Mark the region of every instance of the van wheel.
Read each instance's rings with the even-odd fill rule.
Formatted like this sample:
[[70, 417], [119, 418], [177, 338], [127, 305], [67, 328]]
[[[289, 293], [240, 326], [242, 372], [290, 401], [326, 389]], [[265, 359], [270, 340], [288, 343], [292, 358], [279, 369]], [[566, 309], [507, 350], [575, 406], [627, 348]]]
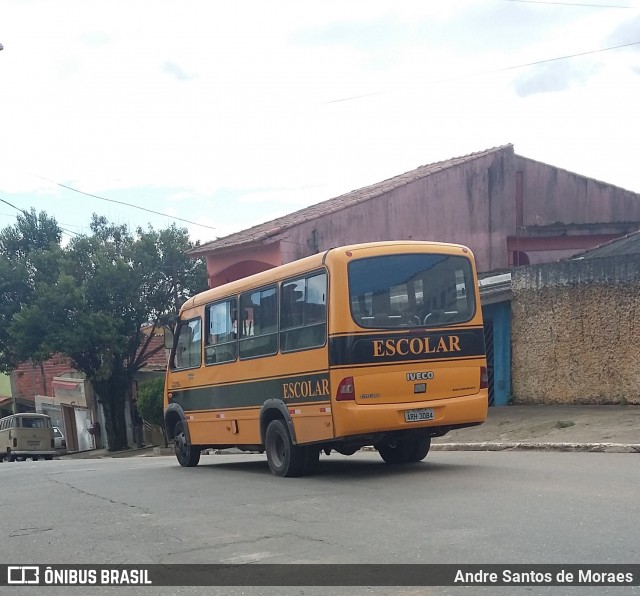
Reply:
[[268, 425], [265, 438], [265, 449], [267, 456], [267, 460], [272, 473], [277, 476], [284, 477], [294, 477], [299, 476], [305, 471], [307, 460], [307, 454], [304, 448], [294, 445], [291, 440], [288, 430], [284, 421], [280, 419], [275, 419]]
[[177, 459], [181, 466], [186, 467], [194, 467], [199, 463], [201, 451], [198, 448], [191, 445], [187, 439], [183, 424], [182, 422], [178, 422], [175, 428], [174, 441], [175, 452]]
[[416, 462], [422, 460], [428, 453], [430, 446], [430, 437], [423, 439], [401, 439], [378, 445], [377, 448], [383, 460], [388, 464], [402, 464]]
[[43, 459], [48, 460], [53, 460], [53, 456], [51, 455], [47, 455], [43, 457], [45, 458]]

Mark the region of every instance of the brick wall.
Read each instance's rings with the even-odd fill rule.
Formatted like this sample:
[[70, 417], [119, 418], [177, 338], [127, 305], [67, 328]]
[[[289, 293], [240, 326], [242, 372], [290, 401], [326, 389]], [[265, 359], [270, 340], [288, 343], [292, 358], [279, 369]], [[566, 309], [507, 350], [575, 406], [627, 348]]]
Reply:
[[[12, 373], [17, 393], [16, 397], [28, 399], [34, 399], [34, 395], [54, 396], [53, 378], [72, 372], [78, 372], [72, 366], [70, 360], [62, 356], [57, 356], [43, 363], [44, 371], [44, 379], [46, 383], [46, 390], [43, 381], [40, 365], [27, 362], [21, 364]], [[156, 376], [163, 373], [166, 367], [167, 352], [163, 349], [149, 359], [140, 373], [152, 373]], [[164, 336], [157, 335], [152, 338], [149, 350], [164, 345]]]
[[627, 403], [640, 404], [640, 261], [638, 255], [579, 260], [530, 267], [515, 271], [513, 275], [512, 328], [512, 391], [514, 403], [563, 403], [612, 404]]
[[18, 368], [13, 371], [12, 375], [17, 393], [16, 397], [30, 399], [34, 399], [34, 395], [42, 395], [53, 396], [53, 378], [69, 372], [76, 372], [71, 365], [69, 360], [61, 356], [50, 359], [43, 363], [44, 371], [44, 380], [46, 383], [46, 390], [40, 366], [41, 365], [28, 362], [20, 364]]

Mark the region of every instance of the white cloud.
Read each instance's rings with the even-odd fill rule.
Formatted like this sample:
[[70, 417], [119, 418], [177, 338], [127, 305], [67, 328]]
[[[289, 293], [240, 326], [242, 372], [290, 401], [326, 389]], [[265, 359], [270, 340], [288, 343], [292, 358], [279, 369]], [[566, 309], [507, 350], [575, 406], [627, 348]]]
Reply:
[[[640, 65], [635, 50], [619, 50], [508, 71], [509, 67], [597, 49], [632, 38], [639, 12], [493, 1], [403, 2], [249, 2], [107, 0], [4, 0], [1, 35], [5, 49], [0, 55], [0, 122], [3, 162], [0, 190], [5, 193], [32, 193], [30, 200], [55, 211], [72, 200], [69, 193], [36, 177], [43, 176], [97, 195], [148, 204], [152, 209], [212, 224], [218, 236], [431, 162], [513, 141], [517, 152], [639, 191], [640, 177], [631, 157], [638, 154], [639, 125], [633, 117]], [[142, 223], [167, 221], [110, 205], [84, 197], [75, 217], [84, 217], [91, 209]], [[194, 226], [195, 237], [203, 238], [211, 231]], [[59, 200], [44, 202], [45, 193]]]

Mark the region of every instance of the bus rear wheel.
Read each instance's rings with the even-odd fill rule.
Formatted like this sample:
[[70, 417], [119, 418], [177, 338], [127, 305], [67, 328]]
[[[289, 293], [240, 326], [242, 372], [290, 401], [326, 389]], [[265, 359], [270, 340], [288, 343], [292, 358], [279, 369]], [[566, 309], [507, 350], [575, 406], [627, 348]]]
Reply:
[[397, 464], [414, 463], [420, 461], [426, 457], [430, 448], [431, 437], [421, 437], [419, 438], [406, 438], [378, 445], [377, 448], [383, 460], [388, 464]]
[[275, 419], [270, 422], [267, 428], [265, 439], [265, 449], [268, 463], [272, 473], [277, 476], [284, 477], [294, 477], [302, 475], [306, 469], [310, 470], [313, 466], [312, 462], [307, 457], [307, 448], [300, 447], [292, 443], [288, 430], [285, 423], [282, 419]]
[[425, 438], [416, 440], [416, 444], [415, 449], [409, 462], [417, 462], [421, 461], [426, 457], [429, 452], [431, 443], [431, 437], [427, 437]]
[[314, 474], [317, 470], [319, 463], [320, 449], [315, 446], [307, 446], [303, 448], [305, 452], [305, 461], [302, 472], [302, 475], [310, 475]]
[[195, 467], [199, 462], [201, 453], [200, 449], [195, 447], [188, 441], [184, 427], [183, 422], [178, 422], [175, 428], [174, 439], [174, 445], [176, 457], [181, 466], [186, 467]]

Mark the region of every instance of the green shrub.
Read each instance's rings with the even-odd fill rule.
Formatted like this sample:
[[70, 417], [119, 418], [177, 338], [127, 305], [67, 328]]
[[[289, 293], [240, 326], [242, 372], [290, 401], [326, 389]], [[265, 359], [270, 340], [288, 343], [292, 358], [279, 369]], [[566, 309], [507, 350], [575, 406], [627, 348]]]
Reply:
[[163, 406], [164, 378], [160, 377], [145, 381], [139, 385], [137, 395], [137, 407], [140, 414], [143, 419], [164, 429]]

